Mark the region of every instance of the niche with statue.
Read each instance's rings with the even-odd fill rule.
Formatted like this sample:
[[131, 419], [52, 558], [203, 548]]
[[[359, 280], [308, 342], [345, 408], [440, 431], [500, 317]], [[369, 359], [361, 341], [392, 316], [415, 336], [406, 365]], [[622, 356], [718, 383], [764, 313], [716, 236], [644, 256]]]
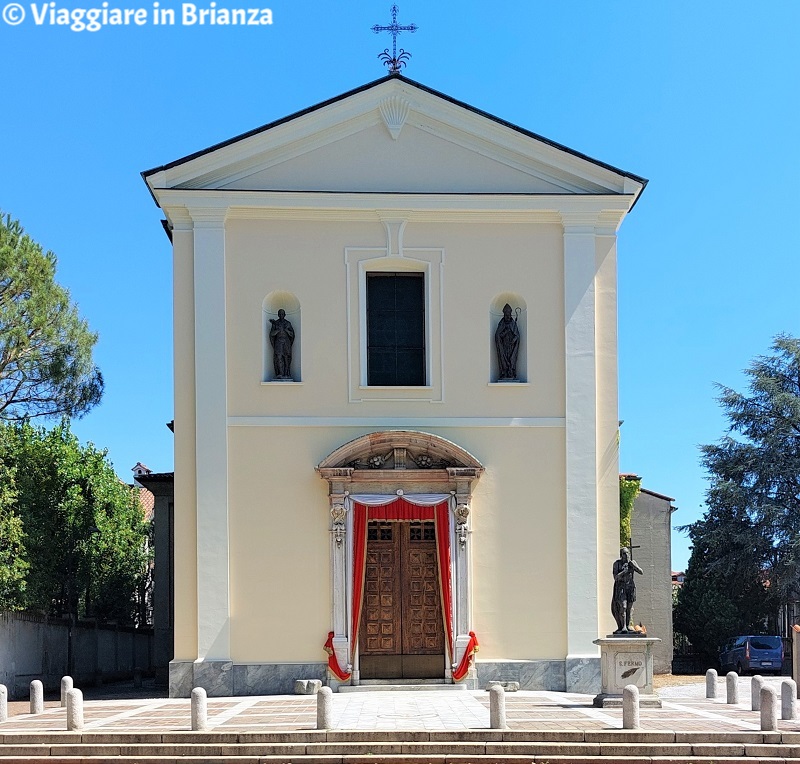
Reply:
[[262, 331], [263, 364], [262, 383], [299, 383], [301, 379], [301, 304], [293, 293], [276, 289], [264, 298], [262, 309]]
[[527, 322], [527, 306], [525, 300], [516, 293], [506, 292], [496, 296], [491, 304], [489, 313], [490, 384], [515, 384], [527, 382], [527, 348], [526, 344]]

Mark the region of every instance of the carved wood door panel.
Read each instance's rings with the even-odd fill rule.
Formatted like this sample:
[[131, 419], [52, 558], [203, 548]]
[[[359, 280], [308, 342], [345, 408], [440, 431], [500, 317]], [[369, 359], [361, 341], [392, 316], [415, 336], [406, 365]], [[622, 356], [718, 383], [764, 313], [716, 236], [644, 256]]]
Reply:
[[433, 522], [369, 522], [366, 561], [364, 598], [359, 644], [361, 678], [441, 678], [444, 674], [444, 629], [441, 609], [439, 575]]

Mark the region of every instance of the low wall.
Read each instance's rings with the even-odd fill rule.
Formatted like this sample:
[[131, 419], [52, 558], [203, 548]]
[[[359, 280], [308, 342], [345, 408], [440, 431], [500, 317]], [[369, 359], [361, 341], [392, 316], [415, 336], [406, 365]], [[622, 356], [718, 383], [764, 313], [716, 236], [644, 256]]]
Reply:
[[[40, 679], [47, 689], [59, 689], [61, 677], [68, 673], [69, 625], [66, 619], [55, 619], [27, 613], [0, 612], [0, 683], [7, 686], [11, 699], [28, 697], [30, 681]], [[146, 673], [153, 672], [153, 629], [105, 625], [81, 621], [74, 626], [72, 636], [74, 659], [73, 679], [77, 688], [102, 681], [114, 681], [133, 677], [133, 669], [139, 667]]]

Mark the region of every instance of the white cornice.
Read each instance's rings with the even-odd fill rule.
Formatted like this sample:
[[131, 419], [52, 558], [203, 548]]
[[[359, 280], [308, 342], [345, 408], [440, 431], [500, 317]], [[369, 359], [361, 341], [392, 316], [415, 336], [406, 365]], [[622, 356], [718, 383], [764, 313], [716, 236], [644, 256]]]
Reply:
[[221, 210], [226, 210], [227, 219], [375, 220], [376, 211], [391, 211], [391, 217], [401, 217], [411, 222], [518, 222], [563, 223], [573, 227], [578, 225], [611, 227], [622, 219], [633, 203], [633, 197], [624, 195], [407, 194], [243, 191], [226, 191], [171, 189], [156, 189], [155, 194], [161, 206], [171, 218], [172, 210], [189, 209], [193, 218], [198, 220], [203, 209], [209, 210], [207, 217], [219, 218]]
[[167, 215], [173, 231], [189, 231], [193, 229], [193, 221], [189, 212], [185, 207], [175, 206], [164, 210]]
[[225, 206], [219, 205], [212, 206], [202, 205], [197, 206], [193, 205], [187, 205], [188, 212], [194, 222], [194, 228], [222, 228], [229, 213], [229, 209]]
[[483, 428], [534, 427], [544, 427], [561, 428], [565, 427], [565, 419], [561, 417], [391, 417], [283, 416], [228, 416], [228, 425], [234, 427], [380, 427], [381, 429], [434, 428], [446, 427], [461, 428], [479, 427]]

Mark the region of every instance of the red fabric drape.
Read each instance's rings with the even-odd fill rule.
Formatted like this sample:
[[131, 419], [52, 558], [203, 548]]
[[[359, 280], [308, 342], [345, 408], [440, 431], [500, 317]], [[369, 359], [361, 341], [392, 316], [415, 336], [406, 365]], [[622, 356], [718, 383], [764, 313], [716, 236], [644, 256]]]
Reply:
[[[369, 520], [404, 521], [411, 521], [434, 520], [434, 511], [438, 507], [416, 505], [402, 498], [400, 496], [397, 500], [385, 505], [368, 507], [368, 512]], [[357, 503], [356, 506], [362, 506]]]
[[[398, 521], [435, 521], [436, 543], [439, 572], [442, 611], [448, 651], [451, 663], [454, 655], [454, 639], [453, 634], [449, 505], [446, 500], [434, 506], [420, 506], [399, 496], [394, 502], [379, 506], [366, 506], [354, 501], [353, 534], [353, 594], [350, 650], [353, 661], [357, 644], [363, 603], [366, 561], [367, 524], [371, 520]], [[467, 652], [454, 675], [454, 679], [462, 679], [468, 671], [472, 654], [477, 650], [477, 640], [471, 631], [471, 639]], [[334, 675], [345, 681], [351, 677], [340, 668], [333, 651], [333, 632], [329, 636], [330, 649], [329, 666]], [[463, 673], [456, 677], [463, 667]]]
[[353, 594], [350, 651], [351, 662], [353, 661], [357, 644], [361, 613], [363, 602], [363, 594], [365, 578], [367, 529], [368, 516], [367, 507], [361, 504], [355, 503], [354, 507], [353, 532]]
[[454, 648], [452, 614], [453, 612], [452, 601], [449, 509], [447, 501], [435, 506], [435, 529], [440, 586], [442, 611], [448, 650], [451, 664], [453, 660]]
[[329, 655], [328, 662], [329, 670], [341, 681], [349, 681], [351, 674], [342, 669], [339, 664], [334, 649], [333, 642], [334, 632], [332, 631], [328, 633], [328, 638], [324, 646], [325, 651]]
[[469, 631], [470, 640], [468, 643], [467, 648], [458, 667], [453, 671], [453, 680], [458, 681], [462, 680], [467, 676], [473, 656], [479, 650], [479, 646], [477, 638], [474, 632]]

